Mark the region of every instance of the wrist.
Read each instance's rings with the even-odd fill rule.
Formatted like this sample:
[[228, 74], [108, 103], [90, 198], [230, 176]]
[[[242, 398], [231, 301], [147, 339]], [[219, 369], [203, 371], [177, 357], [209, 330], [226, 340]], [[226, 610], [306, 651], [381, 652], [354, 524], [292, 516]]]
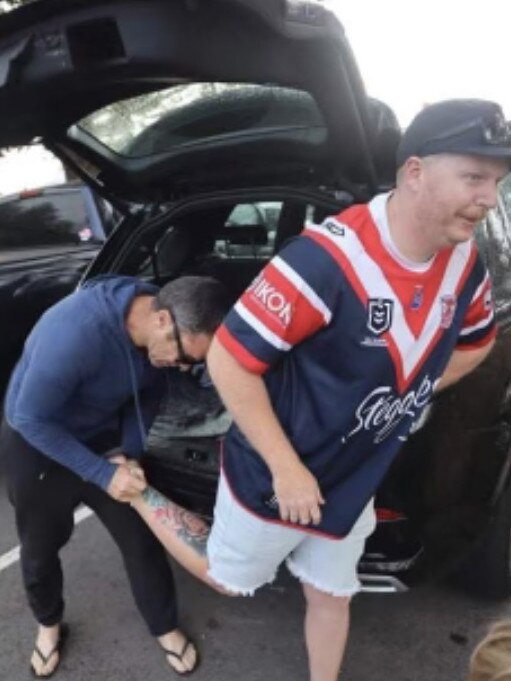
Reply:
[[296, 470], [297, 466], [303, 466], [303, 465], [298, 456], [294, 451], [290, 450], [284, 455], [278, 455], [269, 467], [273, 477], [286, 477], [294, 471]]

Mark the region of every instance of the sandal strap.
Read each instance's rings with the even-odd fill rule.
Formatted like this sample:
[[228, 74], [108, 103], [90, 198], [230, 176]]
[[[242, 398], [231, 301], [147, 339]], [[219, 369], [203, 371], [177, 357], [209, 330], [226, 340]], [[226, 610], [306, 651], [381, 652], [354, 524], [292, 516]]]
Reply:
[[49, 661], [54, 654], [59, 652], [60, 644], [60, 639], [46, 656], [45, 656], [37, 645], [34, 646], [34, 651], [39, 657], [45, 666]]
[[[54, 647], [45, 655], [43, 654], [38, 645], [34, 645], [33, 651], [37, 654], [43, 663], [44, 666], [46, 666], [50, 660], [52, 656], [56, 653], [60, 654], [68, 634], [68, 629], [67, 624], [63, 623], [60, 626], [59, 637]], [[46, 675], [36, 675], [42, 677], [40, 678], [45, 678]]]
[[183, 658], [191, 643], [190, 639], [186, 639], [184, 642], [180, 653], [170, 650], [162, 646], [164, 653], [171, 656], [176, 659], [180, 662], [183, 662]]

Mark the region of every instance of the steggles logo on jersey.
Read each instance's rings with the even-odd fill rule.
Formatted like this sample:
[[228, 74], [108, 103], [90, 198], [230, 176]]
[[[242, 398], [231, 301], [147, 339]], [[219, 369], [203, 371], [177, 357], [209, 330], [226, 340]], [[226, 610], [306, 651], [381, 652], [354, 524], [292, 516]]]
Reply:
[[373, 390], [360, 404], [355, 411], [355, 416], [358, 422], [354, 429], [350, 432], [346, 440], [362, 430], [368, 431], [375, 430], [374, 443], [379, 443], [389, 436], [405, 417], [410, 417], [413, 421], [429, 401], [433, 388], [433, 383], [427, 375], [422, 381], [417, 390], [412, 390], [401, 397], [394, 394], [391, 386], [381, 386]]
[[446, 329], [450, 327], [453, 321], [454, 316], [456, 309], [456, 296], [450, 294], [442, 296], [440, 299], [441, 309], [441, 317], [440, 324], [441, 328]]
[[378, 336], [381, 335], [391, 327], [392, 322], [394, 302], [390, 299], [378, 298], [370, 298], [368, 302], [368, 309], [367, 328], [374, 334]]
[[292, 315], [292, 306], [283, 294], [275, 288], [275, 286], [269, 282], [260, 274], [252, 283], [247, 290], [252, 293], [256, 300], [264, 306], [266, 310], [272, 314], [277, 316], [282, 325], [286, 327], [290, 324]]

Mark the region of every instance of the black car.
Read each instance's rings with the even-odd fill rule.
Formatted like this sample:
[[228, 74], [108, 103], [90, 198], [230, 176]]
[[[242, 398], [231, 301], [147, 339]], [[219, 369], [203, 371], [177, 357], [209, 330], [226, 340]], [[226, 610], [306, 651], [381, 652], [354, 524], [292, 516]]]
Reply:
[[115, 221], [115, 215], [109, 204], [95, 195], [91, 188], [79, 181], [27, 190], [0, 198], [0, 314], [4, 322], [0, 343], [0, 395], [3, 393], [13, 367], [22, 350], [23, 343], [33, 325], [45, 310], [76, 287], [89, 263], [99, 251]]
[[[226, 283], [233, 302], [275, 252], [309, 220], [317, 222], [392, 186], [399, 129], [391, 108], [367, 96], [340, 22], [319, 2], [295, 0], [46, 0], [30, 4], [1, 18], [0, 145], [24, 144], [37, 136], [84, 180], [125, 215], [87, 272], [86, 278], [109, 272], [134, 275], [159, 284], [183, 274], [208, 274]], [[482, 225], [478, 239], [493, 276], [500, 335], [491, 357], [476, 372], [437, 398], [400, 455], [377, 495], [379, 527], [369, 541], [360, 568], [367, 588], [393, 590], [424, 576], [455, 574], [482, 592], [503, 596], [510, 591], [511, 488], [509, 483], [511, 427], [510, 267], [511, 235], [505, 209]], [[152, 483], [170, 496], [207, 515], [211, 513], [222, 438], [230, 422], [203, 368], [190, 374], [175, 374], [165, 405], [148, 438], [147, 471]]]

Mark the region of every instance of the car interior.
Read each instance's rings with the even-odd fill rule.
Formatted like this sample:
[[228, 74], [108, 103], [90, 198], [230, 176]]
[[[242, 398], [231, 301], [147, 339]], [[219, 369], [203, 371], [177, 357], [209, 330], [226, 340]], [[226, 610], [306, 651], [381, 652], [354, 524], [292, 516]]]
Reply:
[[[173, 209], [144, 228], [136, 243], [126, 254], [126, 260], [117, 262], [116, 271], [126, 274], [133, 274], [160, 285], [180, 275], [211, 276], [222, 282], [228, 291], [229, 303], [233, 304], [272, 256], [300, 231], [307, 222], [319, 222], [327, 215], [335, 214], [354, 201], [351, 196], [343, 194], [340, 200], [295, 198], [272, 191], [271, 195], [259, 192], [258, 201], [232, 195], [205, 208], [192, 205], [178, 215]], [[173, 499], [208, 516], [212, 513], [211, 505], [217, 481], [221, 440], [231, 422], [203, 367], [191, 372], [173, 373], [169, 390], [160, 413], [151, 430], [148, 441], [147, 473], [151, 482], [163, 492], [171, 490]], [[200, 468], [200, 476], [195, 477], [195, 471]]]

